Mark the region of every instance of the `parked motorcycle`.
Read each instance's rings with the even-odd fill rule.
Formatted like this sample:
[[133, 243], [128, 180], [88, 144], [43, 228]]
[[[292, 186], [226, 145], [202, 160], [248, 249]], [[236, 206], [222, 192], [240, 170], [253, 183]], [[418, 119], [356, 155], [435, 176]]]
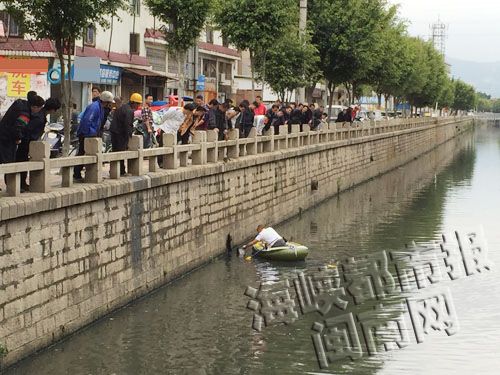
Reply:
[[45, 127], [45, 131], [41, 139], [46, 142], [50, 144], [50, 157], [53, 158], [60, 156], [62, 153], [62, 149], [64, 141], [64, 125], [60, 123], [51, 123]]
[[[62, 156], [62, 153], [64, 141], [64, 124], [57, 122], [59, 123], [51, 123], [46, 126], [44, 134], [42, 136], [41, 140], [49, 143], [50, 147], [50, 158], [56, 158]], [[71, 131], [71, 142], [69, 156], [75, 156], [77, 152], [78, 146], [78, 140], [76, 136], [76, 126], [73, 125]]]

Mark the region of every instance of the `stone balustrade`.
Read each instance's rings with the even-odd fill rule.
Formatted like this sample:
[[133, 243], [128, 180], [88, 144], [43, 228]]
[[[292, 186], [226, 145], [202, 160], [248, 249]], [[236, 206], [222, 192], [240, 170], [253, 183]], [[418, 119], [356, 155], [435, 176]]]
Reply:
[[[330, 124], [327, 128], [320, 131], [311, 131], [308, 125], [304, 125], [301, 132], [299, 125], [292, 125], [292, 132], [288, 134], [288, 125], [282, 125], [277, 136], [271, 129], [261, 136], [256, 134], [256, 128], [252, 129], [248, 138], [239, 138], [238, 129], [229, 129], [227, 140], [218, 142], [216, 131], [196, 131], [191, 144], [178, 146], [175, 134], [163, 134], [163, 147], [148, 149], [142, 149], [142, 136], [132, 136], [128, 151], [106, 153], [102, 153], [102, 140], [98, 138], [85, 138], [85, 156], [76, 156], [51, 159], [49, 143], [40, 141], [30, 142], [30, 161], [0, 165], [0, 173], [5, 175], [7, 186], [7, 196], [19, 196], [21, 192], [20, 176], [22, 172], [30, 172], [30, 192], [46, 193], [55, 188], [50, 183], [51, 170], [59, 169], [62, 177], [60, 187], [73, 187], [73, 168], [78, 165], [85, 165], [85, 183], [99, 183], [103, 181], [104, 170], [103, 165], [109, 162], [109, 178], [120, 179], [120, 161], [127, 161], [129, 174], [139, 176], [164, 169], [174, 169], [236, 159], [242, 157], [278, 151], [292, 148], [307, 147], [314, 145], [409, 129], [461, 121], [455, 117], [423, 118], [397, 119], [375, 122], [355, 123], [351, 126], [344, 124]], [[157, 162], [161, 159], [161, 168]]]

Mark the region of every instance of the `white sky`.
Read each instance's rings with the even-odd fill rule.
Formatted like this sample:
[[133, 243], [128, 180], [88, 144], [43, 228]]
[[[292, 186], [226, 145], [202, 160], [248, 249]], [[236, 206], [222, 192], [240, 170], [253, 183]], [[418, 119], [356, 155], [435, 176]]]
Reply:
[[428, 39], [431, 33], [430, 25], [438, 20], [438, 16], [448, 27], [448, 37], [446, 41], [446, 52], [447, 56], [464, 60], [482, 62], [489, 62], [500, 61], [500, 0], [477, 0], [473, 1], [457, 0], [388, 0], [393, 4], [400, 4], [400, 16], [410, 22], [409, 33], [414, 36], [420, 36]]

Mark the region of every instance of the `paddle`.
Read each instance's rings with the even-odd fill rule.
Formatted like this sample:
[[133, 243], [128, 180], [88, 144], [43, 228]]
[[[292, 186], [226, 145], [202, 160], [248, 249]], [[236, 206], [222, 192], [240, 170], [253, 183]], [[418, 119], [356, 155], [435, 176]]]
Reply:
[[249, 256], [247, 256], [246, 255], [245, 260], [250, 260], [256, 256], [256, 255], [265, 250], [268, 250], [265, 248], [262, 249], [254, 253]]
[[[263, 251], [267, 250], [268, 249], [264, 247], [264, 248], [250, 255], [244, 257], [245, 260], [250, 260], [256, 256], [258, 254]], [[245, 247], [240, 247], [242, 248], [238, 248], [238, 252], [240, 255], [244, 255], [245, 253]]]

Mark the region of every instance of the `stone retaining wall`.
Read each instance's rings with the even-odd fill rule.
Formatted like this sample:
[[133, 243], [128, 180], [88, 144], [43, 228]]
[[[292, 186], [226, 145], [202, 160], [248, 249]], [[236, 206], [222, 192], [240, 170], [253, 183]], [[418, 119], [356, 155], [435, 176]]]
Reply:
[[258, 223], [271, 224], [282, 221], [337, 193], [410, 161], [471, 127], [472, 120], [461, 120], [453, 123], [442, 123], [404, 130], [250, 156], [222, 163], [188, 167], [141, 176], [73, 187], [35, 196], [10, 198], [0, 205], [0, 345], [10, 351], [3, 359], [4, 365], [8, 365], [89, 323], [132, 300], [206, 262], [225, 251], [226, 236], [230, 234], [237, 245], [252, 235]]

